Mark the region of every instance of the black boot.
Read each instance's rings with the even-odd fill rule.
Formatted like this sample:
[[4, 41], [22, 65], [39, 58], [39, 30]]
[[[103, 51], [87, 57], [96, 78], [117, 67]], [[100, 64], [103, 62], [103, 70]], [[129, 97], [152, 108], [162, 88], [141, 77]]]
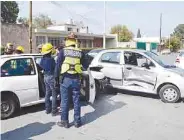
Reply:
[[57, 125], [61, 127], [68, 128], [69, 128], [69, 123], [65, 121], [59, 121], [61, 122], [57, 122]]
[[56, 116], [58, 113], [57, 109], [53, 111], [52, 112], [52, 116]]
[[82, 124], [80, 123], [76, 123], [73, 125], [77, 128], [81, 127]]

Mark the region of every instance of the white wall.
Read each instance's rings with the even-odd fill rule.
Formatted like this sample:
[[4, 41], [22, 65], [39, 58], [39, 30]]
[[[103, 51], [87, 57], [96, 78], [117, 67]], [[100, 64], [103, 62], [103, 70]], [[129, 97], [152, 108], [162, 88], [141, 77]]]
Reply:
[[112, 39], [106, 38], [106, 48], [113, 48], [114, 46], [114, 48], [118, 46], [116, 39]]
[[133, 38], [133, 41], [138, 42], [150, 42], [159, 43], [160, 41], [159, 37], [144, 37], [140, 38]]
[[151, 51], [151, 48], [150, 43], [146, 43], [146, 51]]
[[68, 28], [72, 28], [73, 33], [74, 32], [77, 32], [77, 30], [78, 28], [79, 32], [78, 30], [79, 33], [88, 33], [88, 31], [87, 27], [81, 28], [77, 26], [67, 25], [64, 25], [60, 26], [51, 26], [46, 29], [53, 30], [64, 31], [68, 31]]
[[132, 48], [136, 48], [136, 42], [132, 42], [134, 41], [130, 42], [118, 42], [118, 47], [127, 48], [128, 47]]
[[88, 33], [88, 28], [86, 27], [82, 27], [84, 28], [80, 28], [79, 31], [81, 33]]
[[65, 26], [50, 26], [52, 27], [47, 27], [47, 29], [52, 30], [53, 30], [66, 31]]

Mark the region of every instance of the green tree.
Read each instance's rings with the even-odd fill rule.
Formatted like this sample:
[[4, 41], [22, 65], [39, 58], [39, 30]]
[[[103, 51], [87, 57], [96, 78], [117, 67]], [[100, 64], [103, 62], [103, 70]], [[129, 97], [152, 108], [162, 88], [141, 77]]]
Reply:
[[18, 17], [19, 9], [18, 4], [14, 1], [1, 1], [1, 22], [4, 23], [16, 23], [17, 17]]
[[133, 33], [124, 25], [123, 26], [119, 24], [117, 25], [112, 27], [111, 30], [111, 34], [118, 34], [118, 41], [121, 42], [126, 42], [130, 41], [133, 37]]
[[173, 36], [174, 35], [180, 38], [180, 39], [184, 38], [184, 24], [179, 24], [174, 30]]
[[33, 23], [36, 28], [40, 28], [44, 29], [47, 28], [48, 25], [52, 25], [53, 24], [52, 20], [48, 17], [48, 15], [41, 14], [39, 15], [33, 19]]
[[179, 48], [180, 50], [181, 45], [180, 42], [180, 38], [176, 36], [171, 36], [171, 38], [169, 39], [167, 39], [166, 43], [166, 47], [170, 49], [171, 51], [176, 52]]

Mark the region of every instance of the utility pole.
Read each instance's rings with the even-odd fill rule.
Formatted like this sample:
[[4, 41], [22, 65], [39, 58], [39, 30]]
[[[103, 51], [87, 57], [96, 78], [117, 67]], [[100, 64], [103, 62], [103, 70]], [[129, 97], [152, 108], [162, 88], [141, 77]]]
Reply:
[[170, 47], [170, 34], [169, 36], [169, 49]]
[[160, 15], [160, 39], [159, 52], [161, 51], [162, 41], [162, 12]]
[[105, 38], [106, 34], [106, 1], [104, 0], [104, 29], [103, 42], [103, 49], [107, 48], [106, 47], [106, 36]]
[[29, 8], [29, 43], [30, 49], [30, 53], [32, 53], [32, 1], [30, 1]]

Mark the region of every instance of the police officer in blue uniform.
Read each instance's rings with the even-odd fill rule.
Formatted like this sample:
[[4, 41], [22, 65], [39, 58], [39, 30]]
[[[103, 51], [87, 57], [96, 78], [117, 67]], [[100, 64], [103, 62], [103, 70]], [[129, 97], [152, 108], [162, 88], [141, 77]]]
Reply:
[[[77, 36], [72, 33], [68, 36], [65, 41], [65, 48], [62, 49], [59, 53], [56, 65], [55, 73], [55, 77], [56, 83], [59, 83], [59, 76], [61, 73], [62, 77], [60, 84], [61, 104], [61, 121], [60, 121], [56, 124], [61, 127], [69, 128], [69, 122], [68, 118], [69, 108], [69, 97], [71, 93], [72, 95], [74, 106], [74, 123], [76, 128], [80, 127], [81, 125], [81, 110], [79, 98], [80, 96], [80, 78], [82, 71], [82, 66], [85, 68], [86, 65], [84, 55], [81, 50], [77, 47]], [[71, 92], [68, 91], [73, 91]]]

